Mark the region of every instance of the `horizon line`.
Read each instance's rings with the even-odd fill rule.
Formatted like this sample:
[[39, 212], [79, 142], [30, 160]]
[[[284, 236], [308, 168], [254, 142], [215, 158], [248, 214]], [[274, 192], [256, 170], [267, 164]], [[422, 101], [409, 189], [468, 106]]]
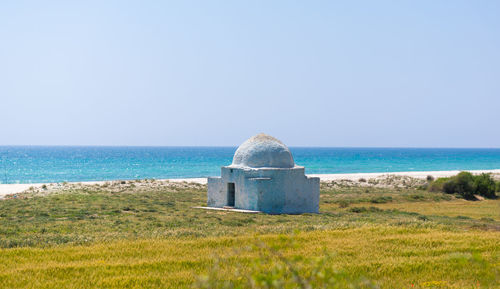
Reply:
[[[140, 148], [237, 148], [240, 146], [220, 145], [152, 145], [37, 145], [18, 145], [20, 144], [12, 145], [6, 145], [0, 144], [0, 147], [95, 147], [97, 148], [102, 147], [111, 148], [109, 147], [135, 148], [133, 147]], [[292, 148], [316, 148], [320, 149], [324, 148], [347, 149], [491, 149], [495, 150], [500, 149], [500, 147], [445, 147], [447, 146], [439, 147], [441, 146], [433, 147], [427, 146], [417, 147], [395, 146], [286, 146]]]

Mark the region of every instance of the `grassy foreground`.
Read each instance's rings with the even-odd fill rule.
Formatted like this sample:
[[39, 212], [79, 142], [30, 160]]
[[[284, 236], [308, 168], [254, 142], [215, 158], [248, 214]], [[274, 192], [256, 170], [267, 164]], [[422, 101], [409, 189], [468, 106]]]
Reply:
[[117, 183], [101, 186], [67, 186], [48, 195], [34, 193], [0, 201], [0, 288], [190, 288], [199, 278], [216, 271], [216, 279], [231, 279], [244, 284], [243, 277], [251, 275], [253, 269], [274, 272], [279, 258], [271, 253], [270, 262], [259, 262], [267, 256], [256, 245], [265, 244], [295, 264], [300, 272], [306, 274], [315, 260], [324, 260], [323, 267], [329, 268], [362, 286], [364, 279], [382, 288], [497, 288], [500, 281], [500, 200], [470, 202], [440, 193], [431, 193], [411, 188], [345, 187], [322, 183], [320, 215], [281, 215], [247, 214], [191, 209], [205, 202], [205, 186], [190, 184], [172, 184], [150, 181]]

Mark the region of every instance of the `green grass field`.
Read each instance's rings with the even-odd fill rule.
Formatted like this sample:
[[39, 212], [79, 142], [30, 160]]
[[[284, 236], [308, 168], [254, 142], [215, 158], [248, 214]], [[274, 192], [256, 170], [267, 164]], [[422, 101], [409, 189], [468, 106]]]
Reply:
[[[197, 209], [191, 207], [204, 205], [207, 187], [199, 185], [152, 185], [144, 185], [144, 181], [97, 186], [72, 187], [45, 196], [27, 195], [0, 201], [0, 288], [188, 288], [193, 286], [239, 288], [299, 288], [290, 270], [318, 285], [326, 284], [324, 274], [333, 276], [338, 289], [351, 285], [364, 288], [500, 288], [500, 200], [467, 201], [448, 195], [409, 188], [337, 187], [322, 184], [320, 210], [322, 214], [282, 215], [248, 214]], [[248, 280], [269, 283], [268, 287], [251, 284]]]

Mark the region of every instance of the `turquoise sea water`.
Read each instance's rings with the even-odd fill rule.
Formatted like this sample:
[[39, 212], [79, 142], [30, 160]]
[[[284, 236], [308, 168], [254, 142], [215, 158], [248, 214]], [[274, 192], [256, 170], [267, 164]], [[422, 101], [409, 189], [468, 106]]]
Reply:
[[[220, 167], [231, 163], [236, 147], [55, 147], [33, 146], [0, 146], [0, 183], [36, 183], [40, 182], [89, 181], [123, 179], [166, 178], [182, 178], [215, 176], [220, 174]], [[381, 148], [295, 148], [291, 148], [296, 163], [306, 167], [307, 174], [327, 173], [393, 172], [402, 171], [459, 170], [500, 169], [500, 149], [447, 149]]]

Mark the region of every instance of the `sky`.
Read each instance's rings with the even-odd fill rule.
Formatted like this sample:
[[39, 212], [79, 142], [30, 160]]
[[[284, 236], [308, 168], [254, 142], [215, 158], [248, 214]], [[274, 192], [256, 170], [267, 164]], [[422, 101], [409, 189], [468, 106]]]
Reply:
[[417, 1], [255, 1], [146, 1], [43, 1], [1, 0], [0, 5], [0, 145], [141, 145], [164, 146], [237, 146], [252, 135], [262, 132], [275, 136], [290, 146], [359, 147], [500, 147], [500, 1], [421, 0]]

